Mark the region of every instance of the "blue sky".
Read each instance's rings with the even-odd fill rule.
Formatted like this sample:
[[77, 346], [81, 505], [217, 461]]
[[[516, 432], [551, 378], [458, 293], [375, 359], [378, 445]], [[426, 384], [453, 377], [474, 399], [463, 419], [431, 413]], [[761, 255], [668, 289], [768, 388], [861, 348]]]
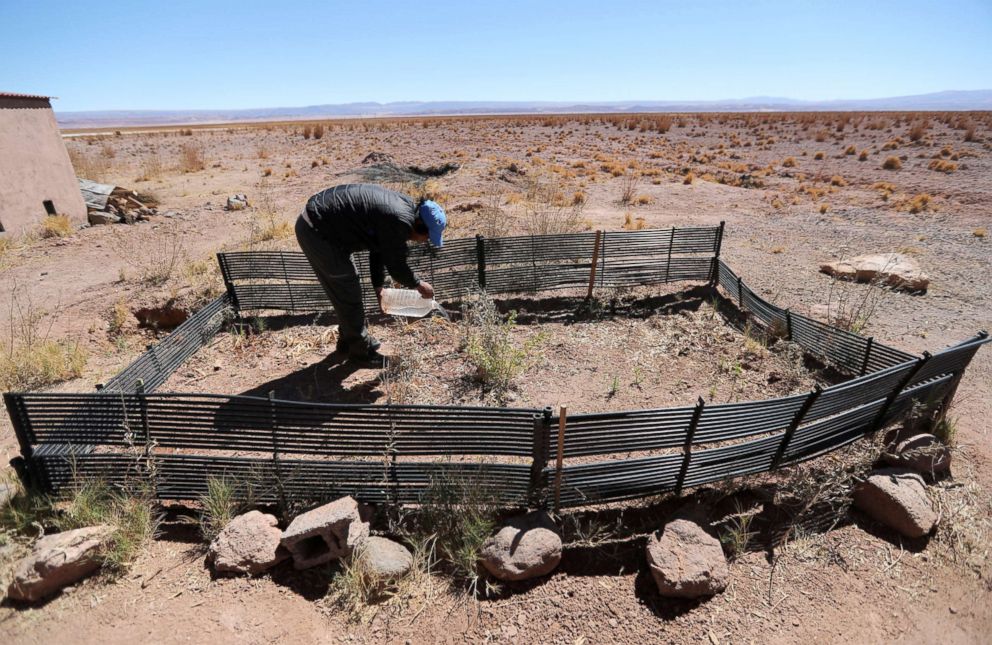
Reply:
[[900, 1], [643, 1], [481, 2], [470, 0], [307, 2], [292, 0], [201, 2], [0, 0], [0, 90], [57, 95], [56, 110], [245, 108], [367, 101], [428, 100], [556, 100], [573, 101], [718, 99], [757, 96], [782, 96], [804, 99], [871, 98], [956, 89], [992, 89], [992, 0]]

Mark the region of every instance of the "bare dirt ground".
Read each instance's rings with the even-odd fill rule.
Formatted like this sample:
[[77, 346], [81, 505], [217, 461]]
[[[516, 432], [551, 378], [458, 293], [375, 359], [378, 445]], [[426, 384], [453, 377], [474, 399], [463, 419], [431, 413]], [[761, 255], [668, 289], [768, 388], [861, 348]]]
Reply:
[[[129, 310], [169, 302], [192, 307], [219, 288], [210, 257], [221, 248], [294, 248], [290, 225], [308, 195], [332, 184], [362, 179], [363, 160], [371, 151], [389, 154], [400, 166], [458, 162], [461, 169], [431, 181], [426, 188], [448, 209], [454, 236], [531, 231], [539, 210], [574, 216], [578, 228], [607, 229], [727, 223], [723, 255], [766, 299], [821, 318], [831, 280], [817, 271], [820, 262], [860, 253], [898, 251], [912, 255], [933, 278], [927, 295], [886, 293], [863, 333], [906, 351], [935, 350], [989, 328], [992, 321], [992, 255], [987, 230], [992, 220], [992, 117], [988, 115], [873, 114], [673, 115], [667, 131], [658, 117], [560, 117], [421, 119], [329, 123], [321, 139], [302, 137], [303, 124], [194, 129], [187, 137], [174, 130], [72, 138], [67, 142], [82, 175], [154, 193], [169, 215], [136, 224], [87, 228], [62, 239], [27, 239], [2, 250], [3, 312], [30, 301], [52, 338], [75, 339], [89, 352], [82, 377], [54, 388], [86, 391], [125, 365], [160, 333], [138, 327]], [[682, 642], [986, 642], [992, 626], [988, 540], [992, 517], [992, 452], [989, 433], [992, 351], [980, 351], [958, 393], [954, 413], [958, 427], [954, 479], [939, 486], [945, 527], [927, 543], [907, 543], [856, 516], [830, 532], [799, 535], [774, 560], [766, 551], [750, 551], [732, 563], [729, 591], [703, 604], [660, 600], [642, 563], [643, 533], [591, 545], [577, 537], [567, 544], [563, 567], [547, 580], [476, 603], [438, 584], [431, 594], [398, 613], [383, 608], [370, 623], [356, 624], [324, 599], [329, 570], [300, 576], [284, 565], [260, 579], [212, 579], [192, 528], [170, 524], [127, 577], [112, 584], [93, 579], [35, 609], [0, 607], [0, 624], [11, 642], [79, 641], [220, 642], [625, 642], [655, 640]], [[702, 301], [689, 311], [610, 316], [591, 324], [522, 318], [513, 333], [522, 339], [544, 334], [510, 404], [566, 404], [576, 412], [692, 403], [698, 395], [718, 401], [767, 397], [807, 389], [815, 376], [797, 368], [793, 359], [770, 351], [758, 360], [745, 360], [740, 332], [729, 330]], [[324, 400], [382, 399], [381, 385], [372, 373], [330, 374], [305, 387], [333, 342], [333, 329], [317, 325], [273, 330], [247, 340], [224, 334], [177, 373], [166, 387], [182, 391], [245, 392], [282, 387]], [[458, 351], [458, 329], [427, 321], [404, 326], [382, 320], [373, 327], [392, 354], [418, 355], [421, 368], [406, 395], [421, 402], [477, 402], [485, 400]], [[0, 457], [16, 456], [18, 446], [6, 418], [0, 428]], [[246, 192], [254, 206], [238, 213], [221, 209], [227, 195]], [[630, 509], [661, 525], [662, 508], [651, 502]], [[899, 170], [882, 168], [888, 157], [899, 158]]]

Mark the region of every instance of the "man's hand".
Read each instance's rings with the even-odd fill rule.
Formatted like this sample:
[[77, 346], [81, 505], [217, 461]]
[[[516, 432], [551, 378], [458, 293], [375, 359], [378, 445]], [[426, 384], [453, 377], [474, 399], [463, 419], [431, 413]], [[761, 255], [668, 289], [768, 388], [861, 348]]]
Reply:
[[427, 299], [434, 299], [434, 292], [433, 288], [431, 284], [425, 281], [421, 281], [417, 286], [416, 289], [420, 294], [422, 298]]

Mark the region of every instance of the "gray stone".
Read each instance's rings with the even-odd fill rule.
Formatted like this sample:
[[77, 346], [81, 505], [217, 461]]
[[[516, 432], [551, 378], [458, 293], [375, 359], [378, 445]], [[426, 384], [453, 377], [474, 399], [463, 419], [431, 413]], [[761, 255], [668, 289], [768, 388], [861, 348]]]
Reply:
[[369, 525], [366, 510], [350, 497], [345, 497], [311, 510], [296, 517], [284, 532], [280, 543], [292, 554], [295, 569], [305, 569], [347, 556], [369, 535]]
[[909, 538], [917, 538], [929, 534], [937, 524], [938, 519], [927, 492], [926, 484], [920, 475], [908, 469], [900, 468], [888, 468], [875, 471], [866, 480], [855, 487], [853, 501], [855, 506], [880, 523]]
[[729, 571], [724, 553], [719, 540], [705, 525], [701, 514], [695, 511], [680, 512], [666, 524], [660, 533], [649, 537], [646, 547], [647, 561], [660, 594], [667, 597], [695, 598], [717, 594], [725, 589], [729, 580]]
[[899, 442], [892, 451], [884, 454], [883, 458], [886, 463], [893, 466], [908, 468], [925, 476], [933, 476], [947, 472], [950, 468], [951, 462], [951, 453], [949, 448], [934, 435], [926, 433], [922, 433], [907, 438]]
[[235, 211], [242, 210], [248, 207], [249, 203], [246, 194], [236, 194], [227, 198], [225, 209], [231, 211]]
[[911, 257], [899, 253], [883, 253], [857, 257], [823, 264], [819, 271], [835, 277], [860, 282], [871, 282], [878, 281], [893, 288], [914, 291], [926, 291], [930, 281], [927, 275]]
[[289, 553], [280, 546], [282, 532], [279, 528], [276, 517], [253, 510], [233, 519], [211, 543], [208, 552], [208, 557], [217, 572], [255, 575], [263, 572], [289, 557]]
[[364, 562], [369, 568], [370, 572], [380, 580], [394, 580], [403, 576], [410, 570], [413, 562], [413, 556], [405, 546], [383, 537], [370, 536], [360, 543], [359, 551]]
[[512, 519], [494, 535], [485, 541], [480, 551], [481, 562], [486, 570], [496, 578], [506, 581], [524, 580], [546, 575], [555, 569], [561, 561], [562, 549], [562, 541], [555, 525], [548, 514], [542, 511], [535, 511]]
[[103, 211], [89, 211], [87, 217], [89, 224], [96, 226], [97, 225], [106, 225], [118, 223], [122, 220], [114, 213]]
[[33, 602], [50, 595], [98, 570], [101, 565], [100, 554], [114, 530], [111, 526], [100, 525], [72, 530], [46, 536], [36, 542], [31, 553], [20, 560], [16, 565], [13, 579], [8, 589], [8, 597], [14, 600]]

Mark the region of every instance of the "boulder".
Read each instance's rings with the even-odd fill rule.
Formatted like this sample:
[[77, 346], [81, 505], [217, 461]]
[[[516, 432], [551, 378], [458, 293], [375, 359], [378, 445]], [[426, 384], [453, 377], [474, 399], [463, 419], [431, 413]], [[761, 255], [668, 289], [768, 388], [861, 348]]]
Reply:
[[249, 204], [247, 196], [244, 194], [236, 194], [227, 198], [225, 209], [231, 211], [238, 211], [247, 208]]
[[865, 255], [820, 265], [820, 271], [834, 277], [861, 282], [879, 281], [892, 288], [923, 292], [927, 290], [930, 281], [927, 275], [911, 257], [899, 253], [882, 253], [884, 254]]
[[413, 562], [413, 557], [409, 550], [403, 545], [383, 537], [369, 536], [360, 545], [361, 557], [373, 575], [380, 580], [394, 580], [403, 576], [410, 570]]
[[556, 568], [561, 561], [562, 541], [554, 523], [548, 514], [542, 511], [535, 511], [512, 519], [494, 535], [485, 541], [480, 551], [481, 562], [486, 570], [496, 578], [506, 581], [516, 581], [530, 579], [546, 575]]
[[105, 211], [90, 211], [87, 215], [88, 222], [92, 225], [106, 225], [118, 223], [121, 221], [119, 216], [113, 213]]
[[930, 533], [939, 520], [933, 508], [927, 492], [926, 484], [920, 475], [908, 469], [902, 468], [887, 468], [875, 471], [863, 482], [857, 485], [854, 491], [853, 502], [856, 507], [878, 522], [909, 538], [918, 538]]
[[281, 543], [292, 555], [295, 568], [300, 570], [309, 568], [350, 555], [356, 546], [369, 536], [368, 514], [365, 508], [360, 506], [352, 497], [344, 497], [328, 504], [318, 507], [296, 517], [284, 532]]
[[43, 537], [36, 542], [31, 553], [16, 563], [13, 579], [8, 589], [8, 598], [20, 601], [33, 602], [48, 596], [98, 570], [101, 565], [100, 554], [114, 530], [111, 526], [100, 525], [67, 531]]
[[729, 580], [729, 572], [726, 560], [720, 541], [711, 531], [699, 512], [681, 512], [664, 525], [660, 533], [649, 537], [646, 547], [647, 561], [660, 594], [667, 597], [692, 598], [715, 595], [725, 589]]
[[949, 448], [934, 435], [926, 433], [920, 433], [900, 441], [891, 452], [884, 453], [883, 458], [886, 463], [892, 466], [907, 468], [925, 476], [933, 476], [947, 472], [950, 468], [951, 462], [951, 453]]
[[282, 532], [278, 527], [277, 517], [252, 510], [233, 519], [211, 543], [208, 552], [208, 558], [217, 572], [226, 573], [255, 575], [263, 572], [289, 557], [289, 553], [281, 547]]

